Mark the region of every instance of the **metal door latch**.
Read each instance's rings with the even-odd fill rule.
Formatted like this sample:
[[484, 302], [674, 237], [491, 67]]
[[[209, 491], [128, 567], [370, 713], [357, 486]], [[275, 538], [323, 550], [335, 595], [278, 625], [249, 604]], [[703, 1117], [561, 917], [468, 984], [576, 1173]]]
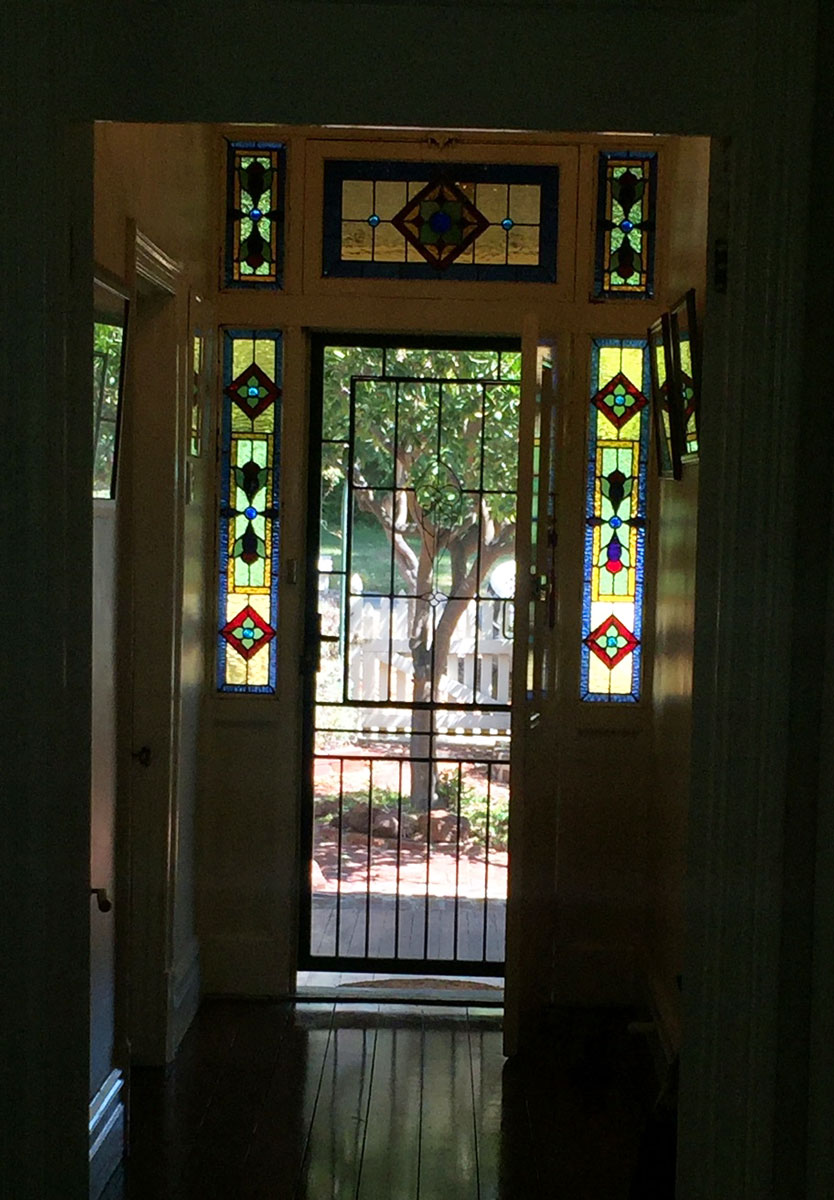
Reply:
[[96, 896], [97, 905], [100, 912], [106, 913], [112, 910], [112, 903], [107, 895], [107, 888], [94, 888], [90, 887], [90, 895]]

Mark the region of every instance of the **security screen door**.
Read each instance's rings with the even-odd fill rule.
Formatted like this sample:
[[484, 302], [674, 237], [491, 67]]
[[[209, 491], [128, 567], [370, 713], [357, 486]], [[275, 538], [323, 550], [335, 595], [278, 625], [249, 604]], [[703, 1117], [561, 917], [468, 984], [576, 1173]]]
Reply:
[[506, 905], [511, 673], [513, 645], [521, 359], [518, 343], [494, 341], [416, 342], [402, 338], [369, 342], [321, 340], [314, 349], [314, 415], [310, 541], [311, 562], [307, 641], [307, 791], [303, 846], [306, 889], [302, 915], [300, 967], [333, 970], [494, 974], [503, 973]]

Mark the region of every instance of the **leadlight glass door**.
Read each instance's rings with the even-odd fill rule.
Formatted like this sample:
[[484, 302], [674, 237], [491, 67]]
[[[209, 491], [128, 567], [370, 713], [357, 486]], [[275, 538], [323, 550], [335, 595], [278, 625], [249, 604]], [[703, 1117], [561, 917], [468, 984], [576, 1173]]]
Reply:
[[430, 345], [401, 339], [360, 344], [324, 340], [317, 349], [319, 428], [314, 438], [311, 563], [307, 650], [308, 784], [303, 850], [307, 880], [299, 965], [305, 969], [491, 974], [504, 972], [509, 778], [521, 357], [518, 343], [454, 341]]

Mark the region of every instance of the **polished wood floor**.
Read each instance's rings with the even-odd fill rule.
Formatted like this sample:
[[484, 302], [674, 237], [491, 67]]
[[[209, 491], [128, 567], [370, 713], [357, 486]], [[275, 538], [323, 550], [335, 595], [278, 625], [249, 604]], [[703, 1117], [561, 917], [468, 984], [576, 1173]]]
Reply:
[[644, 1039], [627, 1031], [628, 1012], [563, 1011], [542, 1049], [533, 1059], [508, 1062], [502, 1057], [500, 1009], [214, 1001], [205, 1003], [169, 1071], [134, 1070], [131, 1088], [131, 1156], [104, 1193], [107, 1200], [413, 1200], [629, 1200], [640, 1139], [656, 1089]]

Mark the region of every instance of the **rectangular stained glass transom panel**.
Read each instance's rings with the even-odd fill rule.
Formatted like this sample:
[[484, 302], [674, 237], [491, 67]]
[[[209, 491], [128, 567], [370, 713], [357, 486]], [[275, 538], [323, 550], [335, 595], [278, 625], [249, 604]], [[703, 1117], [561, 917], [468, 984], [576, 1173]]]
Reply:
[[219, 580], [218, 691], [273, 693], [276, 687], [279, 556], [279, 502], [281, 403], [281, 334], [276, 331], [226, 331], [224, 335], [224, 384], [221, 433], [221, 483], [219, 517]]
[[600, 151], [598, 159], [598, 185], [594, 291], [596, 296], [616, 296], [620, 298], [651, 298], [654, 294], [655, 222], [657, 152]]
[[228, 145], [226, 244], [224, 283], [226, 287], [248, 287], [279, 288], [282, 282], [283, 250], [285, 148], [280, 144], [252, 142], [233, 142]]
[[640, 698], [649, 421], [649, 355], [646, 341], [603, 338], [592, 341], [586, 503], [580, 693], [582, 701], [636, 701]]
[[558, 193], [558, 166], [331, 161], [324, 163], [323, 276], [375, 278], [536, 281], [556, 281]]

